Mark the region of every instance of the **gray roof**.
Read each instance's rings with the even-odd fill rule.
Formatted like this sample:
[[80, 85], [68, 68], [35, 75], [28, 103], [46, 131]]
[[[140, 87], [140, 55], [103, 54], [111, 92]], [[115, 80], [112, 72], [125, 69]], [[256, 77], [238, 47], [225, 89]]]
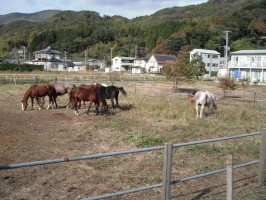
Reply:
[[190, 53], [195, 52], [197, 52], [205, 54], [215, 54], [220, 55], [220, 53], [219, 52], [215, 50], [201, 49], [192, 49], [194, 50], [190, 51]]
[[264, 50], [242, 50], [229, 53], [232, 55], [266, 55], [266, 49]]
[[63, 54], [61, 52], [53, 50], [52, 48], [51, 50], [51, 46], [48, 46], [48, 47], [42, 50], [34, 52], [33, 54]]

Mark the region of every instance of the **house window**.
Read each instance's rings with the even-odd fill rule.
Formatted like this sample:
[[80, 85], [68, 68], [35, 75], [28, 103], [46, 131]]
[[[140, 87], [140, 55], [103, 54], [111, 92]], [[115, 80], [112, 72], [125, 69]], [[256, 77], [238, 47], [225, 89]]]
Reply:
[[233, 61], [239, 62], [238, 61], [238, 57], [233, 57]]
[[115, 63], [118, 63], [118, 59], [115, 59]]
[[218, 55], [213, 55], [214, 60], [215, 59], [218, 59]]
[[253, 58], [252, 56], [250, 59], [251, 62], [254, 62], [255, 60], [254, 56]]

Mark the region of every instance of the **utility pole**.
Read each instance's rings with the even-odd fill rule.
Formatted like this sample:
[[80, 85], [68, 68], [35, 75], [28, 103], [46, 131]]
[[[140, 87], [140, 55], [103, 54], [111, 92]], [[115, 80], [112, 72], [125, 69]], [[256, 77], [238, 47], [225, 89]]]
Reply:
[[65, 55], [64, 60], [64, 68], [68, 67], [66, 65], [66, 56], [67, 52], [65, 50], [64, 53], [64, 57]]
[[23, 54], [24, 62], [26, 57], [25, 55], [26, 53], [26, 48], [27, 47], [23, 46]]
[[111, 60], [111, 68], [112, 66], [112, 52], [113, 48], [110, 48], [111, 57], [110, 62]]
[[222, 31], [226, 34], [225, 39], [226, 39], [225, 54], [225, 66], [227, 70], [228, 67], [228, 33], [232, 31]]
[[112, 61], [112, 52], [113, 48], [110, 48], [111, 58], [111, 63]]
[[87, 65], [87, 50], [83, 51], [85, 52], [85, 69]]
[[137, 58], [137, 45], [135, 45], [135, 58]]

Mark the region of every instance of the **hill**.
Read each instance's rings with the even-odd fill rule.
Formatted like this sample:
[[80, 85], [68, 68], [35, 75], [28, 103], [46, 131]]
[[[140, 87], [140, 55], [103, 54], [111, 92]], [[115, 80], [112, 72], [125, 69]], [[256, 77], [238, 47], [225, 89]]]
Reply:
[[55, 15], [61, 11], [59, 10], [44, 10], [39, 12], [33, 13], [12, 13], [4, 15], [0, 15], [0, 24], [7, 24], [14, 21], [19, 20], [25, 20], [35, 22], [44, 21]]
[[225, 39], [224, 30], [231, 31], [229, 35], [229, 44], [232, 51], [244, 49], [262, 49], [265, 45], [265, 41], [261, 39], [266, 33], [266, 0], [247, 0], [243, 1], [237, 0], [209, 0], [208, 2], [197, 5], [179, 7], [175, 7], [163, 9], [149, 16], [138, 17], [131, 20], [120, 16], [100, 16], [98, 12], [90, 11], [75, 12], [73, 11], [62, 11], [42, 21], [36, 22], [27, 20], [13, 21], [0, 27], [0, 57], [10, 56], [10, 53], [14, 47], [26, 46], [29, 53], [50, 46], [61, 51], [67, 51], [70, 55], [74, 55], [78, 57], [84, 57], [84, 50], [89, 49], [89, 57], [110, 60], [110, 48], [113, 48], [113, 54], [121, 56], [135, 56], [135, 47], [137, 47], [137, 56], [142, 57], [152, 53], [177, 54], [182, 49], [188, 51], [194, 48], [203, 48], [217, 50], [223, 55], [224, 51]]

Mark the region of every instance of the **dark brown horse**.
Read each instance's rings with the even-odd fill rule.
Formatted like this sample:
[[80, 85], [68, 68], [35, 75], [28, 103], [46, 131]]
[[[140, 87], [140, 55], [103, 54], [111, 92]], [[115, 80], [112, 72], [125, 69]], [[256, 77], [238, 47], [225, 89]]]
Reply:
[[47, 109], [49, 109], [50, 105], [51, 102], [52, 104], [52, 108], [54, 107], [54, 103], [57, 108], [56, 97], [56, 93], [55, 88], [51, 85], [48, 84], [44, 85], [32, 85], [26, 92], [21, 102], [22, 106], [22, 110], [26, 110], [28, 105], [28, 100], [30, 97], [31, 101], [31, 107], [33, 110], [33, 101], [35, 97], [36, 101], [39, 105], [39, 109], [43, 109], [42, 108], [41, 104], [44, 104], [44, 97], [47, 96], [49, 97], [49, 103]]
[[100, 105], [101, 102], [102, 104], [102, 110], [101, 108], [102, 113], [106, 112], [108, 111], [108, 107], [105, 99], [101, 93], [99, 92], [97, 88], [91, 88], [89, 89], [77, 87], [72, 90], [70, 97], [71, 100], [70, 105], [71, 108], [74, 108], [76, 116], [77, 114], [78, 116], [78, 103], [81, 101], [89, 101], [89, 105], [88, 108], [87, 113], [89, 116], [89, 112], [92, 105], [94, 103], [96, 107], [96, 114], [98, 114], [98, 109]]
[[[119, 90], [125, 97], [127, 94], [123, 87], [110, 86], [108, 86], [106, 87], [102, 85], [99, 87], [99, 91], [103, 94], [105, 99], [111, 99], [112, 107], [114, 109], [118, 109], [118, 102]], [[114, 104], [114, 98], [116, 101], [116, 107]]]

